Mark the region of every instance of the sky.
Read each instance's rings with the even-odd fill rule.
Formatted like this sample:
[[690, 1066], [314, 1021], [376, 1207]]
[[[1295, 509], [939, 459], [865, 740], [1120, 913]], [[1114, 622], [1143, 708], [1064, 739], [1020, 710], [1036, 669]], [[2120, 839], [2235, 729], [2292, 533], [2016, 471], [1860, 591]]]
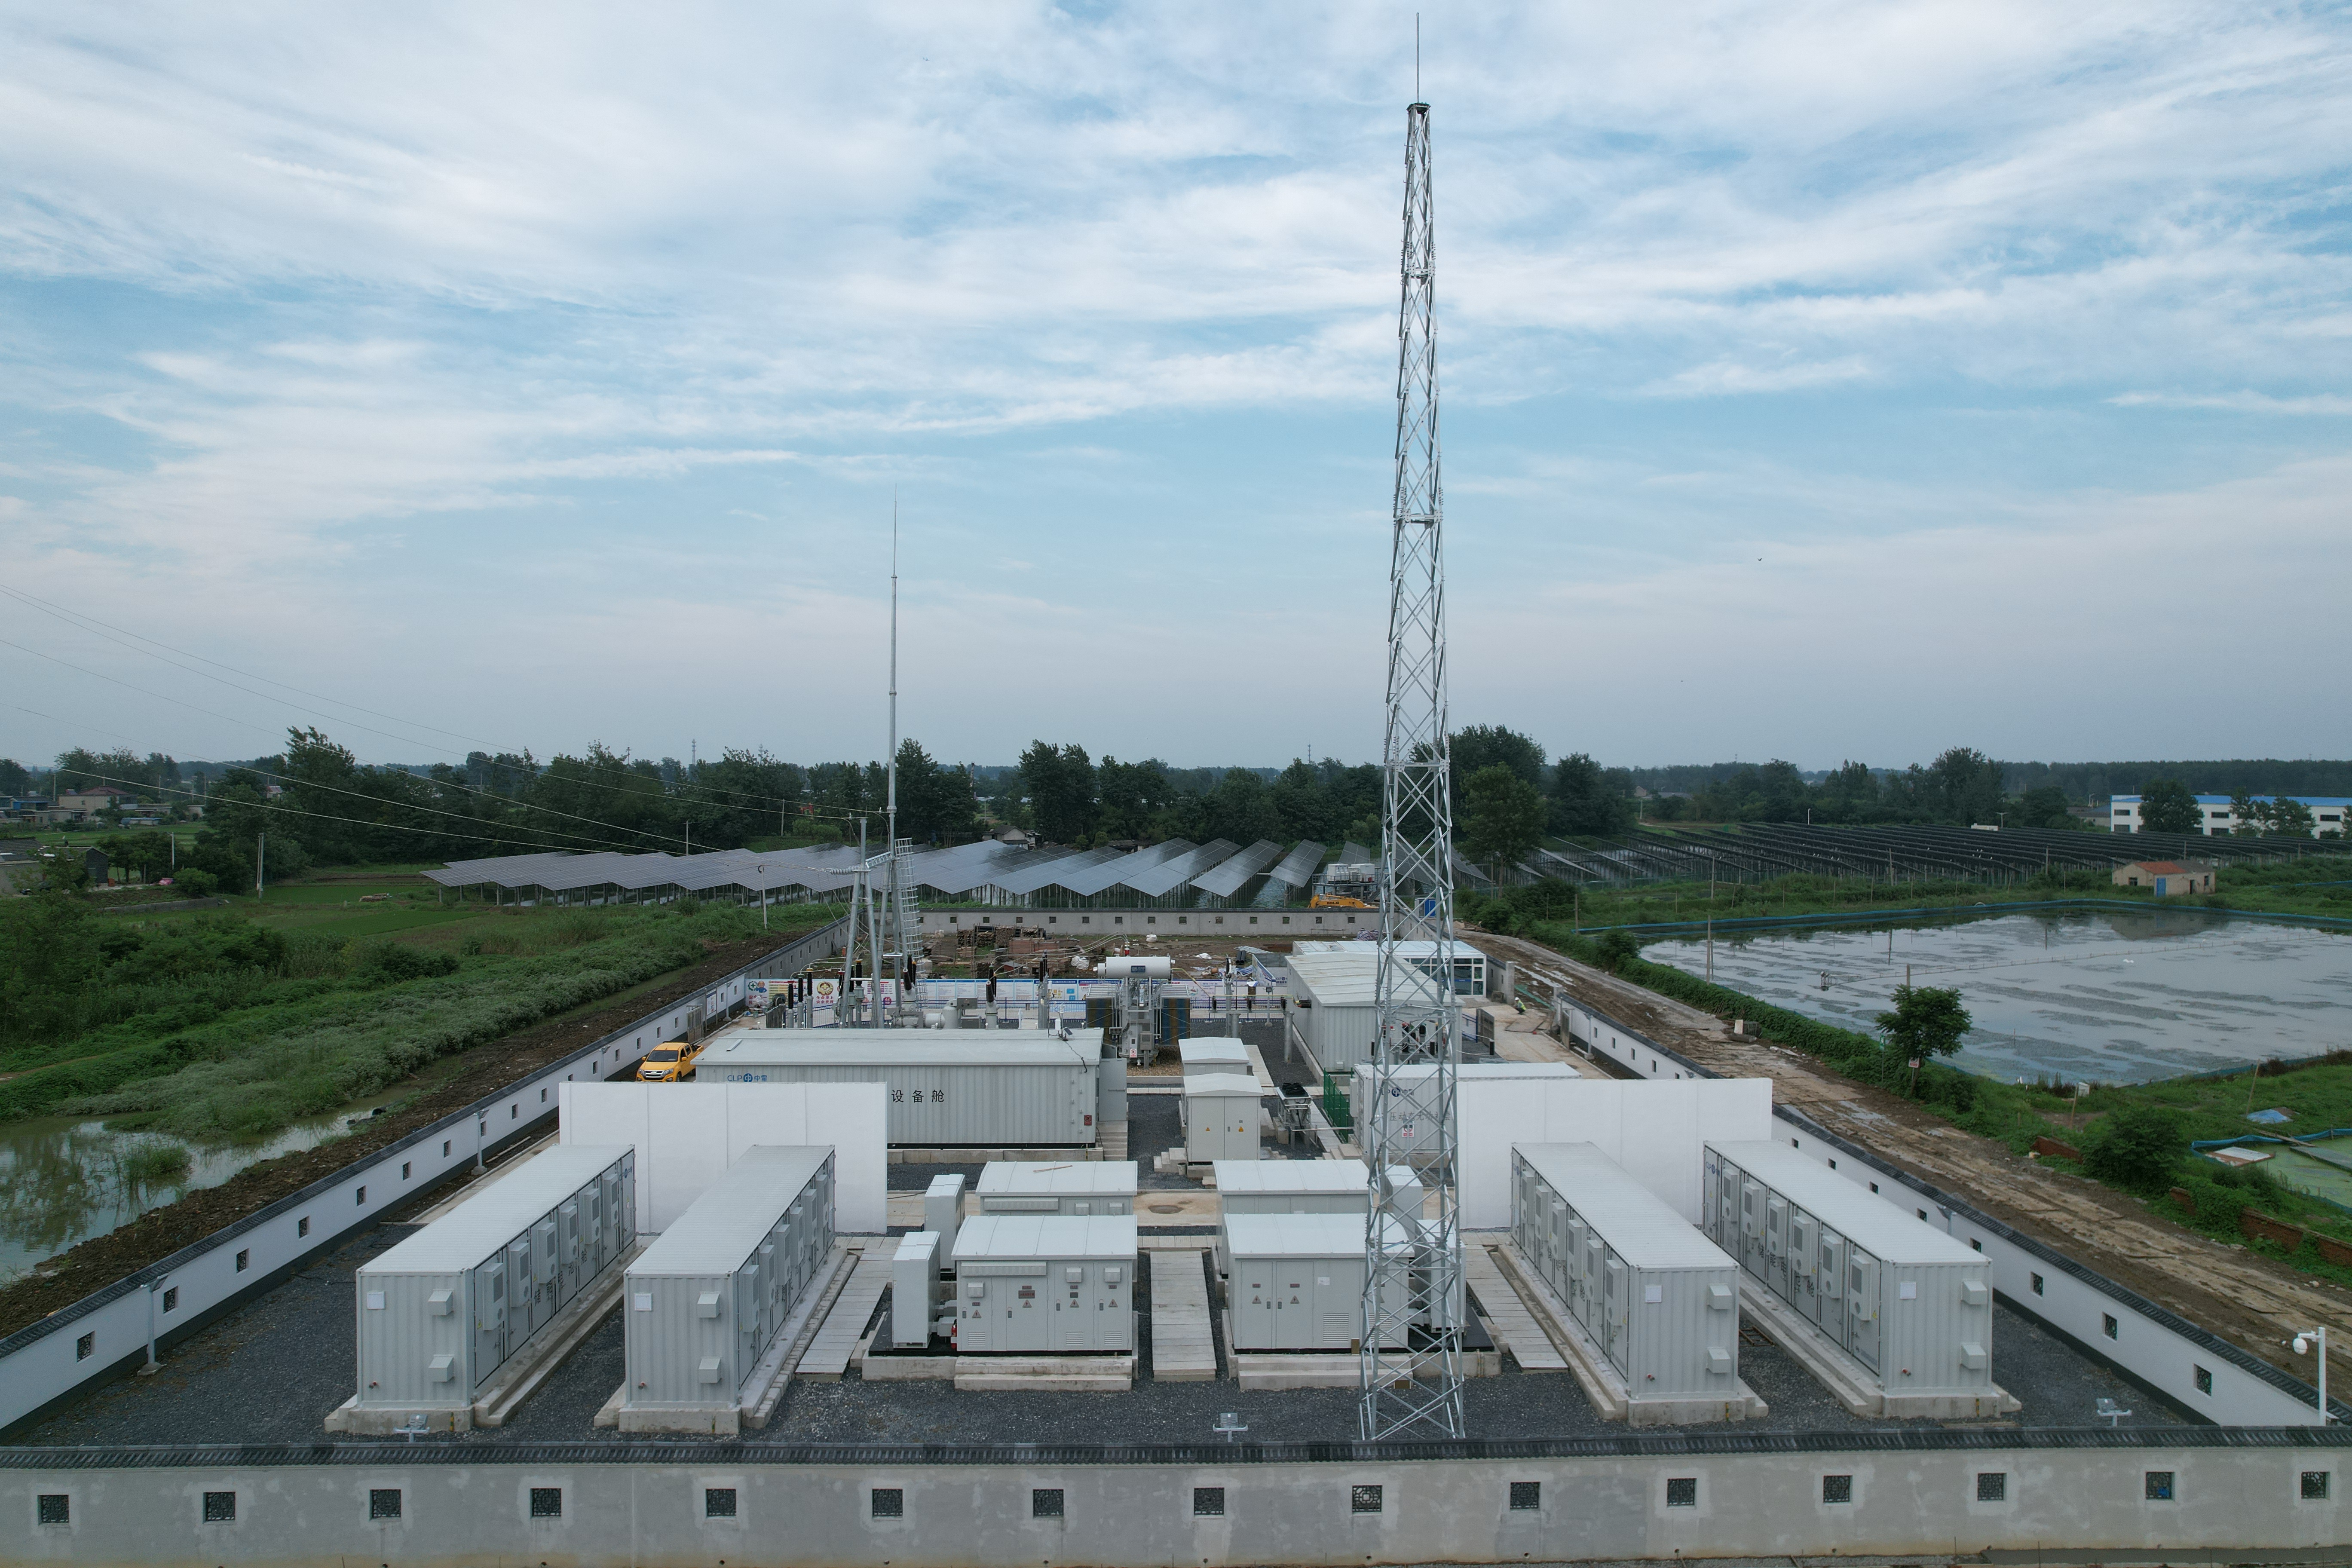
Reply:
[[[288, 724], [318, 724], [367, 761], [437, 762], [475, 749], [874, 758], [887, 746], [892, 510], [898, 513], [899, 727], [945, 760], [1006, 763], [1036, 737], [1188, 765], [1377, 758], [1381, 743], [1405, 105], [1414, 97], [1414, 11], [1374, 5], [405, 5], [49, 6], [0, 3], [0, 754], [41, 761], [76, 743], [220, 759], [278, 750]], [[2008, 759], [2352, 755], [2344, 680], [2352, 536], [2352, 13], [2334, 5], [1818, 3], [1423, 6], [1419, 89], [1432, 105], [1452, 714], [1625, 765], [1733, 758], [1901, 765], [1964, 743]]]

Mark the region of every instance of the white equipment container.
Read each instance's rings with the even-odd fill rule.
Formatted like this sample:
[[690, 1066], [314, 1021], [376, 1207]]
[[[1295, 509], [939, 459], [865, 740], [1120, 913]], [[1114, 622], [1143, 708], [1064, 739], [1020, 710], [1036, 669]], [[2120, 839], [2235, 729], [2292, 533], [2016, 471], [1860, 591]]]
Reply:
[[1202, 1074], [1225, 1074], [1255, 1077], [1255, 1068], [1245, 1043], [1236, 1038], [1203, 1037], [1185, 1039], [1178, 1043], [1182, 1074], [1185, 1079]]
[[1137, 1162], [1066, 1161], [1058, 1163], [991, 1162], [983, 1166], [977, 1190], [982, 1214], [1133, 1215], [1139, 1183]]
[[[1221, 1243], [1233, 1259], [1226, 1289], [1234, 1349], [1240, 1351], [1349, 1352], [1360, 1347], [1366, 1226], [1362, 1212], [1356, 1213], [1228, 1214], [1221, 1228]], [[1400, 1227], [1389, 1221], [1392, 1239], [1402, 1242]], [[1400, 1282], [1395, 1304], [1401, 1305], [1404, 1287]]]
[[1991, 1269], [1987, 1259], [1962, 1243], [1780, 1143], [1760, 1141], [1710, 1142], [1706, 1146], [1706, 1225], [1710, 1236], [1759, 1280], [1868, 1370], [1886, 1394], [1993, 1397]]
[[777, 1333], [819, 1276], [834, 1242], [834, 1151], [829, 1147], [761, 1146], [751, 1147], [629, 1266], [625, 1289], [625, 1410], [722, 1410], [736, 1405], [741, 1390]]
[[982, 1215], [966, 1219], [955, 1244], [957, 1345], [960, 1353], [1131, 1352], [1134, 1345], [1132, 1291], [1137, 1251], [1137, 1222], [1129, 1216]]
[[903, 1235], [895, 1254], [892, 1268], [891, 1333], [893, 1345], [901, 1350], [919, 1350], [928, 1346], [934, 1321], [940, 1315], [940, 1235], [929, 1230]]
[[1070, 1040], [1037, 1031], [940, 1032], [823, 1029], [733, 1032], [719, 1037], [696, 1063], [698, 1080], [733, 1082], [883, 1082], [888, 1089], [887, 1141], [896, 1147], [1089, 1147], [1097, 1142], [1102, 1030], [1072, 1030]]
[[[1566, 1063], [1481, 1061], [1458, 1064], [1457, 1083], [1517, 1080], [1546, 1083], [1576, 1080], [1583, 1075]], [[1395, 1067], [1386, 1080], [1391, 1094], [1418, 1101], [1424, 1097], [1433, 1068], [1424, 1063]], [[1379, 1069], [1371, 1062], [1359, 1062], [1354, 1068], [1350, 1088], [1352, 1114], [1360, 1128], [1366, 1122]], [[1391, 1122], [1391, 1135], [1400, 1154], [1415, 1154], [1424, 1138], [1422, 1119], [1409, 1118]]]
[[[1358, 1223], [1360, 1251], [1361, 1222], [1368, 1210], [1368, 1171], [1360, 1160], [1277, 1160], [1221, 1161], [1214, 1163], [1214, 1179], [1223, 1215], [1338, 1214], [1353, 1215]], [[1216, 1250], [1218, 1271], [1230, 1276], [1233, 1263], [1221, 1229]], [[1419, 1179], [1404, 1166], [1391, 1167], [1391, 1181], [1401, 1187], [1417, 1187]], [[1406, 1204], [1418, 1210], [1418, 1199], [1407, 1197]]]
[[1255, 1078], [1226, 1074], [1203, 1074], [1184, 1079], [1181, 1102], [1187, 1163], [1259, 1160], [1262, 1088]]
[[1522, 1256], [1560, 1298], [1624, 1382], [1631, 1398], [1727, 1399], [1737, 1396], [1738, 1328], [1738, 1268], [1734, 1259], [1591, 1143], [1514, 1145], [1512, 1234]]
[[567, 1303], [602, 1279], [635, 1243], [635, 1154], [627, 1147], [574, 1145], [553, 1148], [535, 1156], [357, 1270], [358, 1408], [434, 1411], [463, 1409], [499, 1369], [520, 1353]]
[[934, 1176], [926, 1192], [924, 1201], [924, 1229], [938, 1234], [940, 1239], [940, 1262], [943, 1270], [951, 1262], [956, 1235], [961, 1220], [967, 1177], [961, 1173]]

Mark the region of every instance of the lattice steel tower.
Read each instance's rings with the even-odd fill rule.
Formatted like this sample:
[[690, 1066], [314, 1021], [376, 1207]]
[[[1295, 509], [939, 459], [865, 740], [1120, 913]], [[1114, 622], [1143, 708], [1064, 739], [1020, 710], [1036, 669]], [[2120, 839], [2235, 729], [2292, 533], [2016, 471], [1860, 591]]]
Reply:
[[[1361, 1434], [1364, 1438], [1464, 1436], [1461, 1328], [1463, 1269], [1459, 1225], [1456, 1080], [1460, 1016], [1454, 990], [1452, 837], [1448, 748], [1438, 395], [1433, 313], [1433, 238], [1428, 105], [1418, 101], [1408, 107], [1387, 686], [1381, 912], [1372, 1094], [1361, 1120], [1370, 1180], [1361, 1342]], [[1398, 1188], [1390, 1178], [1393, 1165], [1412, 1164], [1421, 1185]], [[1425, 1077], [1399, 1078], [1397, 1068], [1428, 1068]]]

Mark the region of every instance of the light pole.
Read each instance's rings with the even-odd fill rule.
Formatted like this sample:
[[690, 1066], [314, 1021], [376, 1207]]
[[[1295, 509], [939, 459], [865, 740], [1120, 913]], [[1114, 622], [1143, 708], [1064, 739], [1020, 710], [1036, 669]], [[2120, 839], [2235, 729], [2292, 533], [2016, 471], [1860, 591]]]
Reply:
[[764, 879], [765, 864], [761, 862], [755, 867], [761, 879], [761, 892], [763, 933], [768, 931], [768, 889]]
[[2327, 1395], [2326, 1331], [2324, 1326], [2297, 1332], [2291, 1342], [2296, 1354], [2309, 1353], [2315, 1347], [2317, 1354], [2317, 1406], [2322, 1426], [2328, 1425], [2330, 1420]]

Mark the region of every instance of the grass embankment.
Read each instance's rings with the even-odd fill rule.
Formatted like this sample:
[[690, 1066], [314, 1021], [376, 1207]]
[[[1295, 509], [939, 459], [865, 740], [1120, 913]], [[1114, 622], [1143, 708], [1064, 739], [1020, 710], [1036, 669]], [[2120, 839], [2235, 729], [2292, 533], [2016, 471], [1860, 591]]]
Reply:
[[[0, 1045], [0, 1120], [49, 1113], [103, 1115], [116, 1122], [205, 1141], [259, 1137], [402, 1080], [430, 1063], [703, 961], [717, 946], [760, 937], [760, 912], [724, 905], [598, 910], [439, 910], [422, 898], [345, 908], [352, 885], [308, 883], [277, 890], [274, 904], [241, 900], [228, 910], [96, 920], [75, 903], [47, 898], [17, 901], [0, 913], [12, 998], [42, 998], [13, 1011]], [[768, 911], [773, 941], [833, 917], [829, 906], [791, 906]]]
[[[1848, 1078], [1916, 1100], [1923, 1109], [1969, 1131], [2000, 1142], [2023, 1157], [2042, 1137], [2076, 1148], [2083, 1159], [2043, 1156], [2043, 1163], [2130, 1194], [2189, 1229], [2284, 1260], [2310, 1276], [2352, 1286], [2352, 1267], [2326, 1258], [2308, 1235], [2293, 1251], [2275, 1239], [2246, 1236], [2240, 1211], [2250, 1208], [2284, 1225], [2352, 1243], [2352, 1215], [2251, 1171], [2234, 1171], [2189, 1152], [2189, 1142], [2352, 1126], [2352, 1052], [2294, 1068], [2273, 1063], [2226, 1077], [2175, 1079], [2146, 1084], [2096, 1085], [2078, 1102], [2061, 1084], [2009, 1084], [1931, 1062], [1916, 1076], [1876, 1038], [1813, 1019], [1669, 966], [1627, 956], [1616, 965], [1622, 978], [1724, 1018], [1742, 1018], [1768, 1042], [1806, 1052]], [[1557, 921], [1529, 921], [1522, 934], [1590, 963], [1609, 967], [1601, 942]], [[2128, 1127], [2147, 1125], [2149, 1112], [2169, 1113], [2162, 1150], [2130, 1175], [2134, 1163], [2107, 1145]], [[2251, 1095], [2254, 1109], [2281, 1108], [2294, 1118], [2285, 1128], [2261, 1128], [2244, 1121]]]
[[[1974, 912], [2005, 903], [2071, 899], [2113, 900], [2169, 909], [2208, 909], [2352, 919], [2352, 854], [2316, 852], [2303, 860], [2259, 867], [2224, 867], [2218, 872], [2215, 894], [2157, 899], [2151, 888], [2115, 887], [2106, 871], [2078, 869], [2040, 873], [2006, 888], [1961, 880], [1874, 881], [1798, 874], [1751, 883], [1664, 883], [1622, 889], [1587, 888], [1571, 896], [1564, 887], [1539, 911], [1544, 918], [1571, 917], [1579, 929], [1843, 913], [1895, 910], [1925, 913]], [[1496, 903], [1515, 902], [1509, 894]]]

